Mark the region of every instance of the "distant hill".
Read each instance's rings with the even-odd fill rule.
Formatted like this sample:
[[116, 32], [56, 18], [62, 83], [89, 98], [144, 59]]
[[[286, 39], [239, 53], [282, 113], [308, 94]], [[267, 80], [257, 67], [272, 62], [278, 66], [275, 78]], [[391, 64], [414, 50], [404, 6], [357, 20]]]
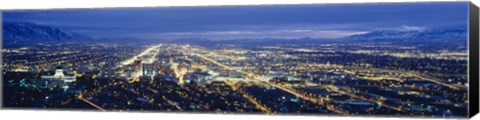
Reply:
[[76, 41], [80, 42], [83, 41], [89, 41], [94, 39], [91, 37], [59, 28], [29, 23], [5, 23], [3, 26], [3, 38], [4, 42], [40, 42], [38, 41], [47, 42], [55, 42]]
[[329, 39], [325, 38], [309, 38], [307, 37], [303, 38], [289, 39], [273, 38], [251, 39], [220, 40], [212, 40], [200, 38], [185, 38], [173, 40], [169, 42], [176, 43], [203, 44], [255, 44], [259, 45], [264, 44], [301, 44], [324, 43], [351, 43], [374, 42], [386, 42], [402, 44], [417, 44], [421, 43], [426, 44], [440, 44], [444, 45], [457, 44], [467, 44], [467, 31], [460, 29], [428, 29], [426, 30], [410, 30], [408, 31], [396, 30], [374, 31], [363, 34], [354, 35], [346, 37], [340, 38]]
[[184, 43], [191, 44], [198, 44], [202, 45], [203, 44], [207, 45], [218, 44], [236, 44], [255, 45], [259, 45], [280, 44], [301, 44], [322, 43], [330, 43], [335, 40], [334, 39], [314, 38], [305, 37], [305, 38], [288, 39], [276, 38], [270, 38], [250, 39], [241, 39], [221, 40], [213, 40], [201, 38], [184, 38], [165, 41], [168, 43], [179, 43], [186, 44]]

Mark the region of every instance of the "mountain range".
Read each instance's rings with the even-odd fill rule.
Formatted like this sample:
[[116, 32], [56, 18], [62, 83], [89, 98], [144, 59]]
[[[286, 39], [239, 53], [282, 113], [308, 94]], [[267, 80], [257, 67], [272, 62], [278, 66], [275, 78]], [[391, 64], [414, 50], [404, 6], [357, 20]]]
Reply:
[[53, 42], [76, 41], [86, 41], [93, 40], [93, 38], [86, 35], [81, 34], [67, 30], [59, 28], [48, 26], [40, 25], [29, 23], [6, 23], [4, 24], [3, 25], [3, 39], [6, 41], [30, 42]]
[[[390, 42], [413, 43], [459, 43], [457, 42], [466, 43], [467, 37], [467, 30], [463, 29], [427, 29], [425, 30], [392, 30], [374, 31], [363, 34], [360, 34], [342, 38], [329, 39], [321, 38], [310, 38], [284, 39], [274, 38], [252, 39], [222, 40], [213, 40], [198, 38], [185, 38], [173, 40], [165, 40], [160, 42], [173, 43], [207, 44], [216, 43], [229, 43], [236, 44], [234, 43], [253, 44], [304, 44], [313, 43], [336, 42]], [[95, 41], [112, 42], [121, 42], [142, 41], [142, 39], [130, 38], [105, 38], [95, 39], [89, 36], [63, 29], [49, 26], [40, 25], [29, 23], [5, 23], [3, 26], [3, 36], [4, 42], [8, 41], [25, 42], [65, 42], [69, 41], [82, 42], [91, 42]], [[144, 40], [145, 42], [159, 42], [152, 40]]]
[[467, 38], [467, 30], [465, 29], [427, 29], [425, 30], [410, 30], [406, 31], [398, 30], [393, 30], [375, 31], [364, 34], [355, 35], [341, 39], [347, 40], [351, 40], [359, 42], [371, 41], [372, 42], [380, 41], [397, 42], [437, 42], [435, 43], [442, 42], [466, 42]]

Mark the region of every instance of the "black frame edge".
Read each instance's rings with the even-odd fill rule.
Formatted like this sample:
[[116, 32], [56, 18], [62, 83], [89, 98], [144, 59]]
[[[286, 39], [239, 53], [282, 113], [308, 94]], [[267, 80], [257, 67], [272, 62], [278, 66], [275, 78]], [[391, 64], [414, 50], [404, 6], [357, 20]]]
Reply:
[[479, 8], [471, 2], [469, 2], [469, 29], [468, 27], [469, 34], [468, 32], [469, 38], [469, 74], [469, 117], [473, 117], [475, 115], [479, 112], [479, 96], [480, 92], [479, 85], [479, 57], [480, 53], [479, 44]]
[[[5, 84], [4, 86], [3, 69], [3, 65], [0, 65], [0, 109], [1, 111], [4, 107], [4, 88]], [[0, 10], [0, 51], [1, 49], [0, 54], [0, 63], [3, 64], [3, 18], [4, 20], [3, 15], [3, 10]]]

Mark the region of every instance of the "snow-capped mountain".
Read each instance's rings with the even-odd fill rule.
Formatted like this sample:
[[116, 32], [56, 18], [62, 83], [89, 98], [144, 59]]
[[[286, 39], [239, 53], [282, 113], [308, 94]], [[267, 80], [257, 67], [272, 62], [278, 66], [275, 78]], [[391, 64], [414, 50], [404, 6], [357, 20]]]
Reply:
[[456, 42], [461, 41], [466, 42], [467, 38], [467, 30], [463, 29], [429, 29], [425, 30], [415, 30], [405, 31], [395, 30], [375, 31], [363, 34], [350, 36], [351, 37], [342, 38], [346, 40], [367, 41], [382, 41], [389, 42], [387, 41], [394, 42]]
[[3, 36], [4, 42], [12, 41], [23, 42], [36, 42], [40, 41], [45, 42], [52, 42], [73, 41], [79, 41], [92, 40], [92, 38], [88, 36], [73, 32], [64, 29], [53, 27], [28, 23], [5, 23], [3, 26]]

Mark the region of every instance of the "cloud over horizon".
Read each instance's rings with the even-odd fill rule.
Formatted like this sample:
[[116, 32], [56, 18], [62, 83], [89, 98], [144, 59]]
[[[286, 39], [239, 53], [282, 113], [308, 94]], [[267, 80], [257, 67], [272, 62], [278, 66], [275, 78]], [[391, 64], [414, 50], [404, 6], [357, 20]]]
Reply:
[[168, 39], [191, 38], [202, 38], [216, 40], [242, 39], [248, 39], [271, 38], [279, 38], [290, 39], [310, 37], [313, 38], [336, 38], [347, 37], [352, 35], [363, 34], [370, 31], [359, 31], [337, 30], [319, 30], [297, 29], [293, 30], [277, 30], [255, 31], [215, 31], [193, 32], [176, 32], [156, 33], [140, 34], [134, 36], [141, 36], [144, 38], [155, 38]]

